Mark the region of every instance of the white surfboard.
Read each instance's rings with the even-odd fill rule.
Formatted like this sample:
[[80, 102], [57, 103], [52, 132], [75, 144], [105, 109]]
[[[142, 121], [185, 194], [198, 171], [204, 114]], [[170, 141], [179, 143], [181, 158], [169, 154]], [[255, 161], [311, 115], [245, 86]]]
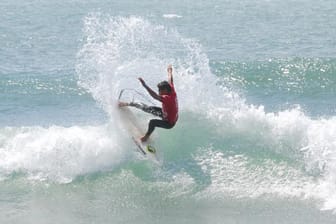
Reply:
[[149, 159], [157, 163], [159, 162], [157, 155], [157, 150], [155, 146], [153, 141], [150, 139], [145, 142], [143, 142], [139, 139], [144, 135], [144, 133], [138, 123], [136, 118], [133, 113], [129, 108], [125, 107], [123, 107], [119, 108], [121, 122], [129, 134], [132, 141], [135, 145], [136, 150], [141, 154], [144, 158]]

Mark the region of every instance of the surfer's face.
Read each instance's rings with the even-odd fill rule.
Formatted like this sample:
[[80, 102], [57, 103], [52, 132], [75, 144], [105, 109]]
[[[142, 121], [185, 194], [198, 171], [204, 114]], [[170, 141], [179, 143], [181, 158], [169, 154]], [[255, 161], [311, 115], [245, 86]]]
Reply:
[[159, 89], [159, 95], [167, 95], [168, 94], [167, 90], [163, 89]]

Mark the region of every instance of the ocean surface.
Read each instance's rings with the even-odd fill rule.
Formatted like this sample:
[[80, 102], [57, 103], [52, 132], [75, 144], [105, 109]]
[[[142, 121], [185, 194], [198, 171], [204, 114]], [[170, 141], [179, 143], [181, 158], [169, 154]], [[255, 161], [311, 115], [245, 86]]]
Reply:
[[[139, 1], [93, 0], [1, 0], [0, 6], [0, 223], [46, 224], [135, 223], [174, 223], [279, 224], [336, 223], [336, 0], [248, 0], [170, 1], [148, 0]], [[141, 158], [120, 120], [116, 103], [120, 89], [129, 88], [144, 94], [144, 100], [153, 101], [136, 79], [141, 76], [155, 90], [157, 83], [167, 78], [167, 64], [173, 64], [175, 86], [179, 101], [180, 116], [177, 125], [172, 130], [156, 129], [152, 137], [158, 149], [160, 164]], [[150, 116], [134, 110], [141, 125], [146, 128]]]

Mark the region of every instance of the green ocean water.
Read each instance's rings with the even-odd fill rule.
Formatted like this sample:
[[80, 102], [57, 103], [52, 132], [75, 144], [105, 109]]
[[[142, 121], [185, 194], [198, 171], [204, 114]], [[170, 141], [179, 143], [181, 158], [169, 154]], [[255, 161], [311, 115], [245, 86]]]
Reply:
[[[330, 0], [266, 1], [262, 0], [188, 1], [63, 1], [53, 2], [45, 0], [16, 1], [0, 2], [0, 86], [0, 223], [277, 223], [335, 223], [336, 195], [335, 189], [336, 121], [335, 117], [336, 67], [335, 53], [336, 21], [335, 15], [336, 3]], [[116, 102], [120, 89], [129, 88], [145, 94], [137, 79], [141, 75], [153, 89], [158, 82], [166, 78], [166, 66], [173, 64], [175, 86], [179, 101], [179, 121], [172, 130], [156, 129], [153, 138], [159, 151], [160, 165], [144, 159], [137, 152], [118, 116]], [[151, 117], [134, 110], [140, 124], [145, 128]], [[149, 95], [134, 95], [136, 100], [152, 102]]]

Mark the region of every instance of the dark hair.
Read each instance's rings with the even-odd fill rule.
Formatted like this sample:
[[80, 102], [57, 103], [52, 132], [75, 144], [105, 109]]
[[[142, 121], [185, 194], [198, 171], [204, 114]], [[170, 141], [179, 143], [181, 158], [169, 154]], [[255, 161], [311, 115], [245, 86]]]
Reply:
[[159, 83], [158, 84], [157, 86], [160, 92], [160, 90], [165, 90], [170, 93], [171, 92], [171, 88], [170, 84], [166, 81], [163, 81]]

